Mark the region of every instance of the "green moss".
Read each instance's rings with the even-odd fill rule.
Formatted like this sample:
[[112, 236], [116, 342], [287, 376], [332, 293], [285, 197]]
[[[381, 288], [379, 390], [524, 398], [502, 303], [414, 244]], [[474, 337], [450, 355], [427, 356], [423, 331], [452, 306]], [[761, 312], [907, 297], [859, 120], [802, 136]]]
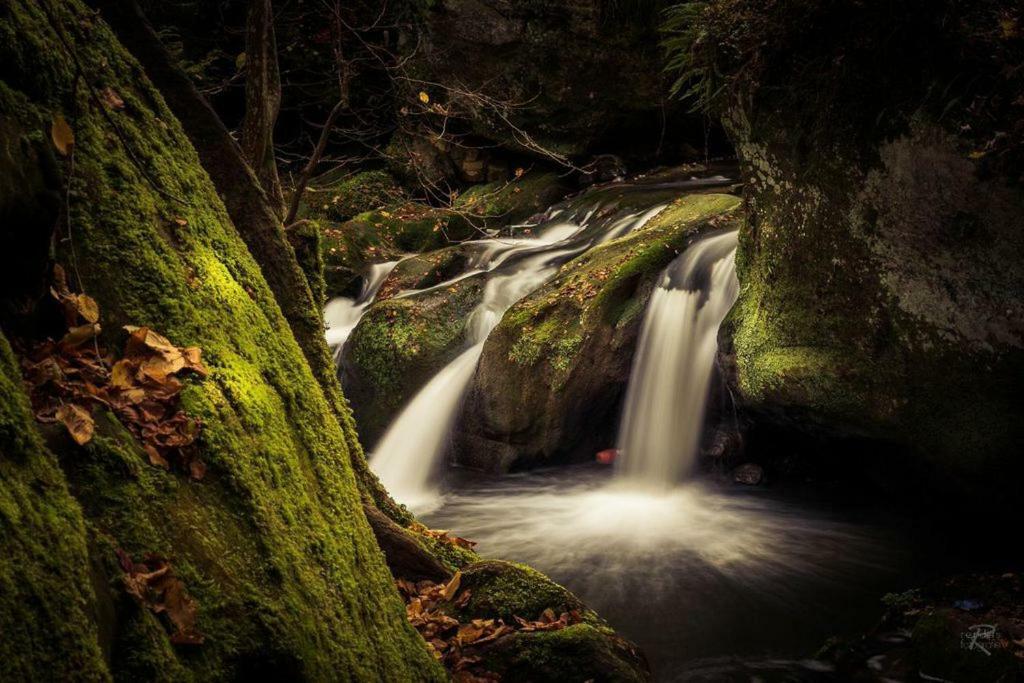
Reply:
[[490, 669], [501, 671], [508, 680], [525, 680], [555, 683], [565, 681], [626, 682], [648, 681], [650, 677], [645, 664], [632, 645], [627, 642], [604, 633], [590, 624], [577, 624], [557, 631], [526, 633], [517, 633], [486, 655], [484, 661]]
[[102, 681], [110, 678], [101, 654], [96, 616], [96, 599], [90, 578], [85, 525], [80, 508], [68, 492], [66, 481], [53, 455], [44, 448], [34, 426], [27, 398], [22, 391], [20, 373], [5, 336], [0, 335], [0, 553], [0, 674], [0, 680], [67, 680]]
[[304, 197], [309, 215], [315, 217], [321, 217], [332, 221], [343, 222], [365, 212], [381, 209], [405, 199], [405, 193], [397, 183], [387, 172], [380, 170], [371, 170], [336, 179], [333, 174], [322, 176], [314, 181]]
[[[78, 2], [16, 3], [0, 16], [0, 62], [17, 69], [18, 78], [0, 88], [0, 112], [44, 132], [57, 113], [62, 113], [74, 129], [76, 140], [69, 213], [74, 249], [65, 241], [57, 257], [80, 273], [83, 287], [99, 301], [109, 346], [120, 347], [120, 325], [152, 325], [178, 344], [202, 347], [210, 378], [190, 385], [182, 396], [186, 411], [202, 420], [201, 458], [210, 466], [206, 480], [196, 484], [143, 466], [133, 476], [128, 462], [142, 458], [118, 437], [105, 435], [83, 453], [71, 449], [65, 463], [80, 457], [83, 467], [68, 467], [72, 486], [96, 531], [135, 551], [151, 550], [172, 557], [200, 604], [199, 630], [211, 635], [196, 653], [173, 650], [176, 660], [197, 677], [232, 678], [254, 663], [268, 673], [299, 673], [309, 679], [440, 679], [441, 673], [406, 620], [380, 552], [363, 517], [349, 455], [354, 439], [337, 419], [297, 345], [259, 269], [241, 242], [185, 135], [158, 94], [104, 26]], [[76, 61], [89, 76], [90, 86], [114, 88], [126, 108], [102, 116], [75, 75]]]
[[328, 296], [351, 295], [347, 290], [354, 278], [366, 271], [369, 265], [398, 259], [408, 254], [433, 251], [478, 235], [477, 230], [460, 214], [449, 210], [430, 207], [420, 203], [408, 201], [379, 210], [365, 212], [342, 224], [324, 222], [322, 249], [328, 287]]
[[567, 185], [555, 172], [532, 171], [511, 180], [471, 186], [454, 201], [453, 209], [484, 219], [484, 226], [491, 227], [513, 224], [527, 219], [537, 213], [543, 211], [570, 192]]
[[[460, 586], [472, 593], [469, 602], [456, 612], [461, 621], [477, 618], [500, 618], [510, 622], [517, 616], [530, 620], [537, 619], [545, 609], [552, 609], [556, 615], [574, 610], [585, 611], [581, 602], [567, 590], [539, 572], [525, 565], [497, 560], [485, 560], [463, 568]], [[588, 616], [596, 621], [592, 611]]]
[[464, 279], [443, 290], [376, 302], [367, 312], [350, 338], [347, 366], [353, 378], [347, 388], [357, 407], [360, 429], [364, 435], [378, 435], [398, 409], [442, 367], [455, 358], [464, 347], [466, 317], [482, 297], [483, 277], [477, 276]]
[[288, 234], [288, 240], [295, 252], [296, 258], [310, 288], [317, 310], [322, 310], [327, 300], [327, 296], [323, 255], [322, 235], [319, 225], [311, 221], [302, 221], [291, 228]]
[[542, 360], [555, 386], [565, 381], [585, 340], [596, 325], [618, 325], [641, 314], [643, 307], [633, 295], [638, 278], [651, 278], [661, 271], [691, 240], [700, 226], [713, 217], [734, 210], [739, 204], [738, 198], [730, 195], [707, 194], [678, 197], [641, 229], [595, 248], [564, 265], [552, 281], [514, 306], [506, 315], [500, 326], [507, 333], [513, 332], [507, 360], [520, 366], [531, 367]]

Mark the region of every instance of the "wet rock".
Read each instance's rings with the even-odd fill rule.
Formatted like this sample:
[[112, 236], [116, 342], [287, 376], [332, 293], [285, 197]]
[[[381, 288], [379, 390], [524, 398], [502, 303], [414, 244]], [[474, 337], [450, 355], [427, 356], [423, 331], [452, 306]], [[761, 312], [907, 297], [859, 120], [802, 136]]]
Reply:
[[703, 456], [718, 462], [733, 461], [742, 454], [743, 447], [743, 436], [736, 428], [721, 426], [715, 429], [702, 452]]
[[[1007, 507], [1018, 501], [1023, 461], [1013, 455], [1024, 441], [1022, 396], [1013, 379], [1024, 374], [1024, 269], [1007, 266], [1024, 261], [1024, 193], [1020, 181], [1024, 151], [1017, 114], [993, 104], [1021, 92], [1021, 72], [1005, 69], [1023, 58], [1019, 40], [1010, 45], [987, 19], [989, 2], [959, 13], [951, 1], [927, 7], [905, 3], [896, 13], [863, 5], [811, 10], [806, 19], [823, 32], [810, 41], [777, 7], [744, 1], [720, 13], [704, 13], [699, 33], [713, 43], [720, 37], [748, 45], [765, 71], [722, 72], [735, 96], [719, 104], [744, 168], [747, 218], [737, 258], [741, 295], [722, 331], [722, 358], [738, 401], [758, 420], [826, 436], [867, 438], [894, 444], [942, 474], [952, 488], [984, 497], [1002, 488]], [[947, 81], [968, 68], [987, 86], [966, 99], [931, 100], [927, 84]], [[793, 67], [801, 63], [844, 59], [844, 72], [828, 76], [829, 103], [818, 98], [823, 81]], [[888, 40], [896, 31], [914, 41], [915, 49]], [[951, 45], [959, 51], [956, 64], [943, 58]], [[881, 77], [877, 64], [896, 64]], [[814, 157], [815, 172], [808, 173], [808, 158]], [[765, 33], [780, 37], [764, 44]]]
[[577, 597], [542, 574], [524, 565], [487, 559], [461, 569], [460, 590], [469, 592], [471, 598], [453, 614], [462, 621], [473, 619], [502, 619], [507, 623], [515, 623], [515, 617], [533, 621], [549, 608], [556, 615], [572, 612], [578, 616], [579, 622], [562, 629], [540, 632], [518, 632], [500, 639], [482, 653], [484, 668], [500, 674], [504, 680], [557, 681], [585, 680], [602, 681], [650, 681], [650, 671], [645, 659], [635, 645], [615, 634], [597, 614], [587, 608]]
[[729, 195], [692, 195], [679, 199], [640, 230], [595, 248], [563, 266], [552, 280], [511, 308], [488, 339], [455, 434], [455, 460], [465, 466], [496, 473], [556, 461], [588, 461], [615, 440], [620, 408], [646, 303], [662, 269], [717, 216], [721, 217], [737, 207], [740, 199]]
[[736, 483], [753, 486], [761, 484], [764, 480], [764, 471], [762, 467], [753, 463], [746, 463], [734, 469], [733, 474], [733, 481]]
[[[374, 444], [403, 405], [441, 369], [455, 358], [465, 347], [465, 320], [482, 296], [484, 279], [481, 274], [457, 281], [449, 286], [405, 297], [379, 300], [371, 306], [350, 336], [342, 362], [342, 384], [355, 414], [361, 439], [368, 445]], [[384, 287], [396, 287], [393, 281], [386, 281]]]
[[570, 192], [570, 187], [558, 173], [535, 170], [516, 177], [503, 176], [486, 184], [473, 186], [461, 194], [454, 203], [454, 210], [465, 212], [478, 227], [493, 228], [520, 223], [552, 206]]

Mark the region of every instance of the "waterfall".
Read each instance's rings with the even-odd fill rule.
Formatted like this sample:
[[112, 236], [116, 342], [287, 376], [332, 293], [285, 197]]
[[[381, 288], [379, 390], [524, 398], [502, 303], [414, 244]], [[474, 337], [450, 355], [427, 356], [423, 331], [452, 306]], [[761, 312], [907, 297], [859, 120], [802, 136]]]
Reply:
[[510, 307], [546, 282], [568, 260], [594, 246], [639, 228], [665, 207], [660, 205], [645, 211], [616, 216], [596, 223], [592, 222], [598, 207], [589, 207], [578, 223], [558, 217], [539, 227], [535, 238], [510, 240], [482, 240], [487, 261], [478, 265], [487, 277], [482, 299], [469, 316], [466, 325], [467, 349], [441, 371], [412, 399], [389, 427], [371, 454], [370, 466], [393, 497], [418, 512], [428, 511], [438, 500], [438, 485], [435, 480], [461, 400], [471, 381], [486, 339]]
[[327, 329], [326, 340], [333, 353], [336, 364], [339, 360], [345, 343], [366, 310], [375, 298], [380, 288], [400, 260], [371, 265], [369, 274], [365, 279], [359, 296], [354, 299], [343, 297], [337, 297], [328, 302], [324, 310], [324, 318]]
[[739, 294], [734, 262], [738, 234], [734, 231], [698, 241], [689, 248], [664, 271], [647, 307], [632, 368], [619, 435], [618, 475], [626, 480], [660, 488], [671, 487], [690, 471], [694, 465], [702, 431], [710, 384], [717, 348], [717, 331]]

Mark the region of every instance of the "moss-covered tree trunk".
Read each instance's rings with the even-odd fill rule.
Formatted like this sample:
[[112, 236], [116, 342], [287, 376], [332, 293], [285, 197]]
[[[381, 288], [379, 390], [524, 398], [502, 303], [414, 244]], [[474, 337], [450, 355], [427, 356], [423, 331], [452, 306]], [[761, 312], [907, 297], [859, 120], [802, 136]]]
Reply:
[[100, 10], [164, 96], [168, 105], [178, 118], [225, 203], [229, 215], [260, 267], [300, 346], [346, 435], [352, 465], [363, 494], [395, 520], [407, 522], [410, 517], [391, 500], [367, 466], [350, 408], [343, 397], [325, 339], [320, 307], [323, 302], [313, 293], [322, 291], [322, 272], [313, 267], [303, 271], [289, 237], [301, 241], [300, 250], [310, 260], [307, 226], [302, 226], [287, 237], [281, 221], [238, 146], [212, 108], [174, 61], [134, 0], [93, 0], [91, 4]]
[[[75, 145], [61, 163], [68, 203], [55, 255], [100, 304], [106, 346], [120, 348], [125, 324], [152, 326], [177, 344], [201, 346], [211, 376], [187, 383], [182, 406], [203, 424], [198, 447], [210, 470], [201, 483], [150, 465], [136, 439], [109, 414], [96, 409], [97, 431], [86, 447], [77, 446], [59, 430], [48, 436], [62, 469], [40, 449], [5, 351], [2, 401], [4, 500], [17, 494], [17, 486], [33, 486], [31, 498], [3, 505], [1, 577], [16, 585], [35, 575], [29, 588], [3, 594], [5, 603], [29, 592], [50, 598], [3, 608], [18, 624], [4, 622], [0, 678], [50, 679], [64, 667], [70, 678], [104, 678], [101, 650], [114, 677], [129, 680], [227, 679], [254, 675], [313, 680], [433, 680], [443, 675], [410, 627], [362, 511], [349, 454], [355, 440], [350, 423], [337, 418], [338, 396], [325, 396], [265, 276], [236, 230], [182, 127], [142, 71], [98, 17], [76, 1], [24, 0], [0, 5], [0, 147], [20, 164], [39, 163], [27, 150], [48, 142], [53, 121], [62, 116], [74, 131]], [[160, 619], [125, 596], [115, 552], [119, 548], [137, 559], [151, 552], [169, 558], [197, 605], [204, 645], [172, 646]], [[52, 559], [27, 544], [54, 536]], [[87, 617], [91, 590], [101, 619]], [[82, 524], [65, 490], [76, 499], [86, 521]], [[41, 463], [32, 485], [26, 473], [33, 462]], [[20, 197], [7, 195], [0, 202], [17, 203]]]

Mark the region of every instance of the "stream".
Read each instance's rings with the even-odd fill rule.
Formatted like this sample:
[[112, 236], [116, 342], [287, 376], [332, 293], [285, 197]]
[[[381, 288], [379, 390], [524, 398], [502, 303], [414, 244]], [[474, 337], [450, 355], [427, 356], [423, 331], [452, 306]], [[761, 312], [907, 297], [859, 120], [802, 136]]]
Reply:
[[882, 594], [905, 588], [906, 575], [920, 559], [905, 549], [906, 541], [894, 520], [866, 514], [855, 505], [837, 508], [832, 501], [815, 500], [801, 493], [739, 487], [698, 480], [660, 491], [630, 485], [604, 465], [583, 465], [492, 478], [460, 470], [448, 476], [443, 506], [423, 518], [424, 523], [477, 541], [480, 555], [528, 563], [576, 593], [622, 634], [642, 646], [659, 681], [693, 680], [708, 669], [750, 680], [746, 670], [778, 669], [786, 676], [806, 674], [811, 681], [822, 665], [806, 660], [831, 636], [867, 630], [879, 617]]
[[[700, 680], [703, 675], [771, 675], [774, 670], [786, 680], [814, 680], [826, 665], [807, 659], [829, 636], [866, 629], [879, 615], [879, 596], [903, 587], [914, 560], [893, 522], [790, 491], [742, 487], [693, 476], [716, 355], [718, 328], [739, 294], [734, 265], [737, 233], [714, 231], [702, 236], [663, 271], [646, 310], [622, 412], [615, 465], [578, 465], [493, 478], [443, 467], [449, 435], [487, 338], [508, 308], [552, 278], [561, 265], [590, 248], [640, 228], [664, 207], [664, 193], [651, 192], [657, 203], [627, 210], [605, 210], [601, 192], [593, 192], [552, 208], [527, 237], [480, 239], [469, 275], [485, 274], [483, 298], [466, 320], [465, 349], [410, 400], [372, 450], [369, 463], [396, 500], [409, 506], [425, 523], [477, 541], [480, 554], [530, 564], [579, 595], [623, 635], [637, 642], [649, 657], [657, 681]], [[358, 300], [334, 300], [328, 310], [329, 338], [337, 354], [394, 263], [375, 266]], [[717, 176], [667, 186], [680, 192], [730, 182]], [[636, 190], [667, 189], [651, 185]]]

